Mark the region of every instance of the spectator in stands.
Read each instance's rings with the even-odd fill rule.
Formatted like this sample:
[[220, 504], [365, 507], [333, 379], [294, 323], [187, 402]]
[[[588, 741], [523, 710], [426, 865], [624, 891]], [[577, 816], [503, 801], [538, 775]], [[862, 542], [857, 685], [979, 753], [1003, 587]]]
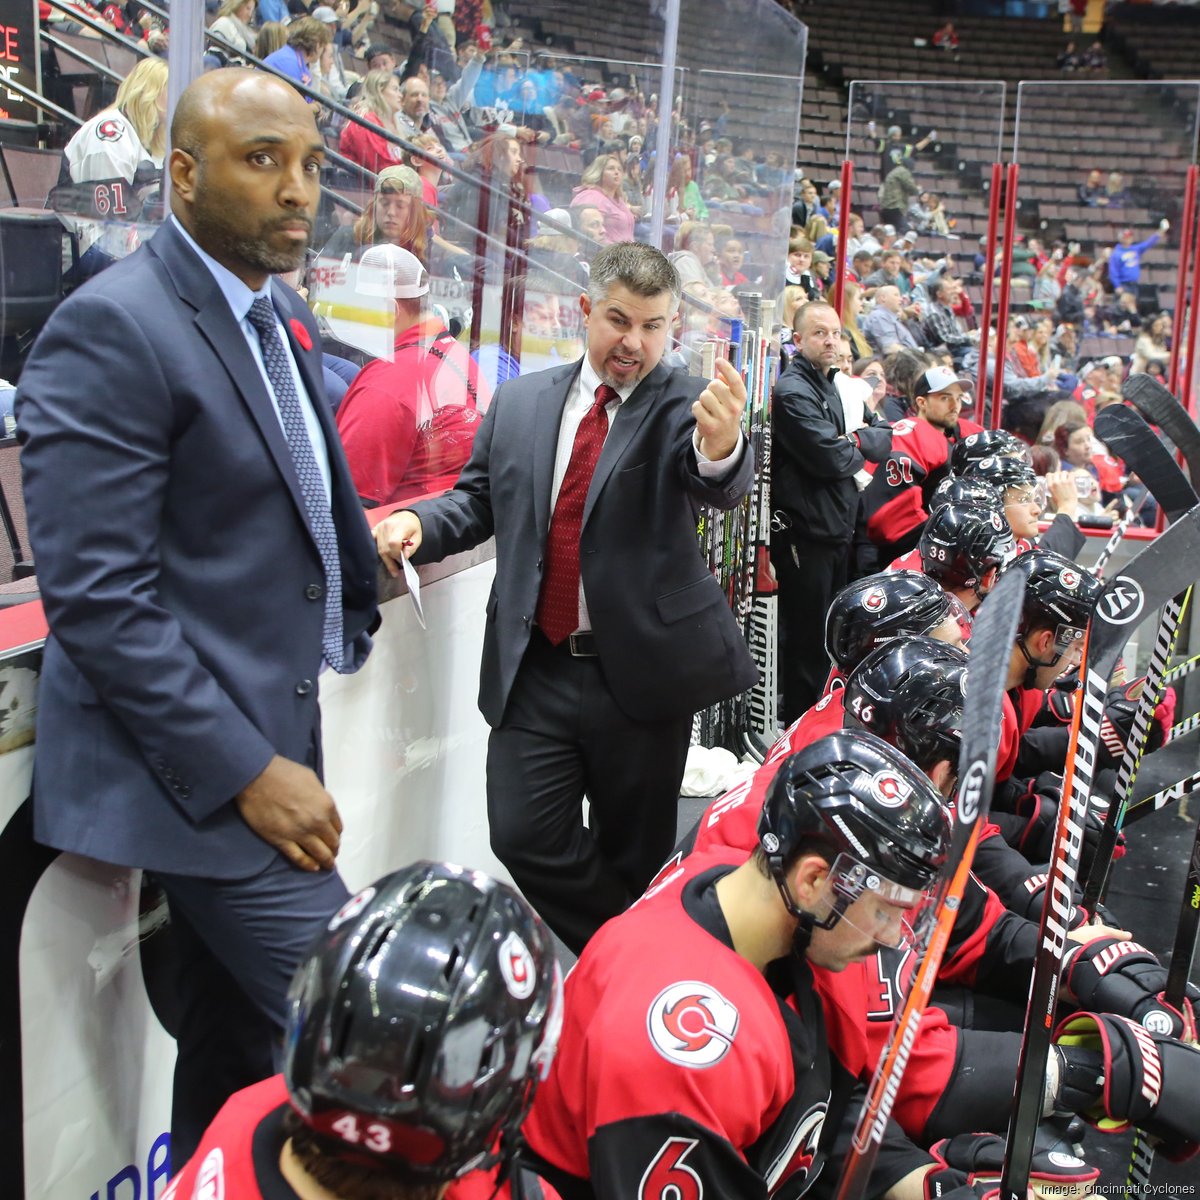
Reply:
[[1143, 323], [1138, 307], [1137, 297], [1133, 292], [1120, 291], [1107, 296], [1105, 304], [1097, 311], [1097, 319], [1100, 323], [1104, 332], [1115, 336], [1126, 335], [1135, 335]]
[[811, 270], [814, 280], [822, 295], [829, 294], [829, 286], [834, 260], [831, 255], [819, 249], [814, 249]]
[[1055, 434], [1060, 427], [1066, 425], [1083, 426], [1087, 424], [1086, 413], [1082, 405], [1073, 400], [1063, 400], [1055, 403], [1048, 408], [1041, 428], [1035, 440], [1035, 444], [1052, 447], [1055, 445]]
[[930, 366], [936, 365], [934, 357], [921, 351], [896, 350], [884, 359], [885, 383], [885, 393], [880, 412], [884, 420], [894, 423], [907, 417], [914, 398], [917, 381]]
[[807, 217], [804, 223], [807, 227], [809, 221], [815, 216], [821, 216], [827, 223], [830, 219], [829, 209], [821, 203], [817, 187], [813, 180], [806, 178], [801, 182], [800, 197], [807, 211]]
[[950, 352], [956, 369], [963, 370], [967, 353], [978, 342], [978, 330], [966, 332], [960, 325], [953, 311], [963, 289], [961, 280], [948, 274], [942, 274], [937, 281], [933, 299], [925, 313], [923, 328], [928, 345], [935, 347], [943, 346]]
[[870, 357], [873, 348], [859, 323], [859, 319], [863, 306], [863, 290], [861, 286], [850, 281], [844, 281], [841, 311], [842, 335], [850, 342], [850, 351], [852, 358]]
[[1091, 169], [1088, 174], [1086, 179], [1077, 189], [1080, 202], [1090, 207], [1107, 207], [1108, 201], [1101, 171], [1097, 169]]
[[337, 230], [321, 252], [322, 258], [342, 258], [349, 254], [357, 262], [368, 247], [383, 243], [400, 246], [425, 263], [428, 252], [428, 230], [420, 178], [411, 167], [398, 164], [383, 168], [377, 176], [374, 191], [362, 214], [350, 225]]
[[858, 282], [862, 282], [877, 269], [876, 258], [867, 250], [859, 250], [849, 259], [848, 276]]
[[876, 289], [886, 286], [896, 287], [904, 297], [911, 291], [911, 282], [904, 270], [903, 254], [897, 249], [890, 249], [880, 255], [880, 267], [863, 281], [869, 297], [873, 296]]
[[1081, 56], [1077, 50], [1075, 41], [1070, 41], [1056, 59], [1056, 64], [1064, 73], [1073, 73], [1081, 67]]
[[[708, 210], [692, 174], [692, 163], [687, 154], [675, 155], [668, 175], [664, 203], [664, 220], [671, 225], [685, 221], [705, 221], [708, 217]], [[652, 183], [648, 179], [645, 193], [648, 202], [653, 209], [657, 203], [653, 195]]]
[[718, 256], [718, 264], [721, 286], [729, 290], [751, 281], [741, 269], [746, 260], [745, 244], [739, 239], [734, 237], [726, 237], [722, 243]]
[[484, 55], [476, 46], [468, 49], [460, 78], [451, 86], [439, 70], [431, 71], [429, 88], [430, 96], [429, 111], [433, 129], [457, 162], [465, 156], [474, 140], [475, 132], [466, 115], [472, 106], [475, 86], [483, 67]]
[[1111, 208], [1129, 206], [1131, 200], [1125, 185], [1122, 173], [1114, 170], [1110, 172], [1106, 180], [1103, 201], [1103, 205]]
[[792, 329], [794, 316], [799, 307], [809, 299], [804, 288], [798, 285], [789, 284], [784, 287], [778, 303], [779, 319], [790, 335]]
[[1055, 306], [1062, 292], [1062, 287], [1059, 282], [1059, 276], [1063, 254], [1062, 248], [1056, 248], [1037, 273], [1031, 295], [1032, 301], [1044, 307]]
[[301, 17], [288, 24], [286, 45], [270, 54], [264, 61], [265, 65], [307, 86], [313, 86], [314, 72], [324, 48], [332, 42], [332, 32], [326, 24], [311, 17]]
[[1097, 73], [1105, 71], [1107, 67], [1106, 56], [1101, 41], [1094, 41], [1083, 54], [1081, 62], [1083, 69]]
[[430, 71], [437, 69], [448, 79], [456, 81], [460, 73], [454, 52], [436, 21], [437, 13], [433, 6], [415, 8], [407, 20], [411, 36], [411, 45], [409, 55], [401, 71], [402, 80], [417, 76], [424, 67], [426, 82]]
[[718, 286], [719, 280], [715, 250], [715, 238], [711, 227], [699, 222], [684, 222], [678, 229], [675, 240], [675, 250], [667, 257], [678, 273], [683, 286], [693, 282], [702, 283], [707, 286]]
[[490, 401], [490, 391], [466, 350], [428, 310], [429, 276], [417, 257], [393, 244], [369, 247], [357, 266], [355, 288], [360, 295], [389, 298], [395, 301], [395, 336], [393, 360], [377, 359], [360, 371], [337, 413], [337, 425], [358, 496], [368, 507], [409, 499], [451, 487], [467, 460], [476, 432]]
[[635, 219], [642, 217], [646, 208], [646, 202], [641, 154], [633, 151], [631, 144], [631, 150], [625, 163], [622, 184], [622, 192], [626, 203]]
[[571, 201], [572, 208], [589, 207], [597, 209], [602, 215], [605, 236], [601, 240], [606, 244], [633, 240], [635, 217], [624, 197], [623, 184], [624, 174], [620, 160], [615, 154], [603, 154], [594, 159], [583, 173], [579, 187], [575, 189]]
[[940, 197], [934, 192], [922, 192], [910, 205], [906, 215], [909, 229], [914, 231], [949, 236], [950, 232], [950, 224]]
[[418, 134], [432, 127], [433, 123], [430, 113], [430, 90], [427, 82], [419, 76], [415, 75], [404, 80], [401, 86], [401, 106], [394, 118], [396, 133], [410, 141]]
[[[900, 126], [894, 124], [888, 128], [886, 137], [878, 141], [877, 148], [880, 158], [880, 175], [885, 177], [893, 167], [910, 162], [915, 155], [927, 147], [936, 137], [936, 131], [932, 130], [923, 138], [914, 145], [906, 143]], [[869, 137], [875, 138], [875, 124], [872, 120], [867, 126]]]
[[100, 111], [76, 131], [64, 149], [58, 184], [51, 193], [48, 205], [60, 212], [71, 212], [81, 219], [78, 231], [83, 255], [79, 274], [85, 279], [135, 250], [140, 242], [135, 226], [146, 200], [159, 189], [167, 140], [166, 113], [168, 73], [166, 62], [157, 56], [141, 58], [118, 87], [114, 105]]
[[905, 213], [912, 198], [918, 194], [920, 190], [910, 170], [904, 161], [891, 168], [885, 177], [880, 192], [880, 214], [885, 223], [898, 227], [902, 225]]
[[932, 43], [934, 47], [946, 51], [957, 51], [959, 47], [959, 38], [952, 21], [948, 21], [932, 35]]
[[815, 252], [813, 244], [803, 235], [790, 239], [787, 266], [785, 274], [786, 283], [801, 286], [810, 300], [820, 298], [821, 292], [816, 279], [811, 269], [813, 256]]
[[273, 53], [286, 45], [287, 37], [287, 29], [285, 24], [278, 22], [267, 22], [260, 25], [255, 41], [254, 50], [255, 56], [264, 61]]
[[920, 349], [917, 341], [902, 319], [903, 296], [896, 284], [882, 284], [874, 290], [874, 308], [863, 321], [862, 329], [875, 354], [886, 356], [898, 348], [916, 350]]
[[268, 23], [275, 23], [286, 25], [289, 19], [288, 5], [285, 0], [257, 0], [257, 8], [260, 27]]
[[1151, 319], [1136, 339], [1130, 370], [1130, 374], [1146, 373], [1151, 362], [1157, 362], [1165, 368], [1169, 365], [1171, 354], [1172, 316], [1168, 313], [1161, 313]]
[[[392, 133], [397, 133], [395, 119], [402, 106], [401, 83], [391, 69], [377, 68], [368, 72], [353, 107], [366, 122]], [[400, 163], [404, 153], [400, 146], [383, 138], [375, 130], [349, 121], [339, 136], [339, 150], [342, 155], [376, 174], [386, 167]]]
[[368, 71], [380, 70], [395, 71], [397, 67], [396, 57], [390, 46], [385, 43], [377, 42], [369, 45], [363, 55]]
[[255, 9], [255, 0], [225, 0], [218, 11], [218, 17], [209, 28], [209, 32], [222, 38], [232, 46], [235, 51], [241, 54], [253, 53], [256, 35], [252, 27], [252, 23]]
[[1108, 276], [1114, 290], [1129, 290], [1136, 294], [1140, 278], [1141, 256], [1159, 242], [1161, 235], [1166, 233], [1169, 228], [1169, 222], [1163, 218], [1157, 231], [1141, 242], [1134, 243], [1134, 230], [1128, 227], [1120, 231], [1118, 244], [1113, 247], [1108, 262]]
[[870, 396], [866, 401], [867, 407], [873, 412], [879, 412], [883, 405], [887, 389], [886, 375], [883, 360], [877, 357], [855, 359], [851, 372], [855, 377], [863, 379], [871, 385], [872, 391]]
[[[480, 219], [481, 205], [492, 236], [511, 236], [511, 244], [518, 245], [523, 241], [522, 231], [526, 217], [520, 206], [525, 199], [523, 150], [512, 126], [502, 126], [488, 134], [472, 148], [463, 167], [471, 179], [456, 181], [441, 197], [441, 211], [450, 219], [445, 232], [451, 240], [464, 245], [472, 241]], [[491, 186], [481, 202], [480, 187], [478, 180]]]
[[1078, 269], [1072, 269], [1068, 275], [1066, 285], [1063, 289], [1056, 306], [1056, 314], [1061, 322], [1081, 326], [1085, 319], [1085, 304], [1083, 290], [1084, 272]]

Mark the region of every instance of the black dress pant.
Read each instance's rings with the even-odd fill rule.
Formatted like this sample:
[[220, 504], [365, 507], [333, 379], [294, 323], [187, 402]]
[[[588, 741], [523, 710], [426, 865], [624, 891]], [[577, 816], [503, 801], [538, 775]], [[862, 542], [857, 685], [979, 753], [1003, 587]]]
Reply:
[[[529, 901], [559, 938], [577, 955], [602, 923], [623, 911], [641, 894], [671, 852], [675, 839], [678, 800], [692, 725], [691, 715], [658, 722], [635, 722], [620, 709], [607, 685], [599, 657], [572, 657], [566, 644], [556, 648], [535, 628], [501, 722], [490, 734], [487, 763], [487, 794], [491, 847]], [[589, 805], [587, 825], [582, 812], [585, 796]]]
[[835, 543], [813, 541], [797, 536], [794, 530], [772, 533], [771, 558], [778, 584], [780, 637], [779, 668], [782, 692], [782, 718], [785, 725], [792, 723], [819, 699], [830, 670], [830, 663], [825, 648], [825, 622], [831, 599], [849, 582], [852, 554], [851, 542]]

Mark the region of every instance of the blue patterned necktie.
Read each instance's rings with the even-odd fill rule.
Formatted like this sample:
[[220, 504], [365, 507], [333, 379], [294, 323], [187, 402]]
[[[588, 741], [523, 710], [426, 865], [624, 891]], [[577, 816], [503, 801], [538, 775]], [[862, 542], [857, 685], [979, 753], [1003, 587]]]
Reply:
[[299, 481], [309, 521], [319, 552], [325, 575], [325, 603], [322, 648], [325, 659], [335, 671], [342, 672], [345, 664], [341, 576], [337, 537], [326, 492], [306, 425], [271, 301], [266, 296], [255, 298], [247, 317], [259, 336], [265, 366], [278, 407], [286, 439]]

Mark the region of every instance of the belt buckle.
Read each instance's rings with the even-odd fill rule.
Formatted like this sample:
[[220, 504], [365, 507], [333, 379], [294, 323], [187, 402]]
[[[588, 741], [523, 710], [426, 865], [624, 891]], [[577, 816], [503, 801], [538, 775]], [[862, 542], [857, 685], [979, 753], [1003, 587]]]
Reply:
[[571, 633], [568, 639], [570, 654], [575, 657], [595, 657], [597, 652], [593, 649], [584, 648], [593, 638], [592, 633]]

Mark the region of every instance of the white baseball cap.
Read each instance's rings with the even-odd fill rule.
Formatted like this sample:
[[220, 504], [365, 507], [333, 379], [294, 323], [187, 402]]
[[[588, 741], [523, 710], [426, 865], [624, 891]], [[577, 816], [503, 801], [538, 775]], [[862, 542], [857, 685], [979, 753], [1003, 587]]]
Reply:
[[415, 298], [429, 293], [429, 276], [419, 259], [407, 250], [389, 243], [370, 246], [364, 253], [358, 265], [355, 288], [361, 295], [402, 299]]
[[[914, 390], [915, 395], [931, 395], [944, 391], [957, 384], [969, 391], [974, 386], [974, 381], [966, 377], [960, 377], [952, 370], [942, 366], [936, 366], [930, 368], [920, 377]], [[963, 395], [962, 400], [963, 404], [973, 403], [969, 395]]]

